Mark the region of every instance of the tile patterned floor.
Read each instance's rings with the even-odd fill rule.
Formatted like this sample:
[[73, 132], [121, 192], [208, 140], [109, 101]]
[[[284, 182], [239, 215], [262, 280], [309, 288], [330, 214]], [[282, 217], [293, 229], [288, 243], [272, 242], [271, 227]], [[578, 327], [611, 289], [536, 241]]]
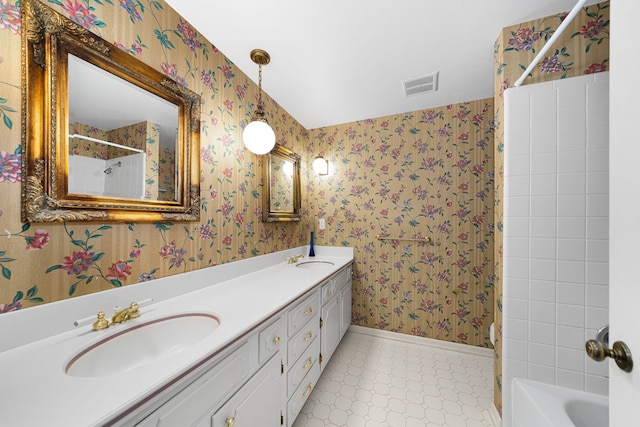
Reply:
[[493, 358], [469, 354], [354, 332], [349, 330], [325, 369], [314, 390], [292, 427], [419, 427], [434, 426], [465, 427], [494, 426], [489, 413], [493, 396], [492, 386]]

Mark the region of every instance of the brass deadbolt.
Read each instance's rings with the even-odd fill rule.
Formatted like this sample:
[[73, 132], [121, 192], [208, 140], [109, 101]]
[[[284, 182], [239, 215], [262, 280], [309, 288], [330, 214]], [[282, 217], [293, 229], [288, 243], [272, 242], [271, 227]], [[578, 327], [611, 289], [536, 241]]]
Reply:
[[625, 343], [621, 341], [616, 341], [613, 345], [612, 349], [607, 348], [599, 341], [593, 339], [586, 342], [585, 346], [588, 356], [597, 361], [602, 361], [608, 357], [614, 359], [618, 367], [627, 372], [631, 372], [633, 367], [632, 355], [629, 349]]

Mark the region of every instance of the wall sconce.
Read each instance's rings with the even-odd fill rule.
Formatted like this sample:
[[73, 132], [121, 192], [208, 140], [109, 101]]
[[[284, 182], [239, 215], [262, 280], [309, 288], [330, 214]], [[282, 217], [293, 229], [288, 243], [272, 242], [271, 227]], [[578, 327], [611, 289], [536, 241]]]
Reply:
[[328, 175], [329, 169], [329, 161], [323, 158], [323, 156], [317, 156], [313, 162], [312, 165], [313, 170], [320, 176], [324, 176]]
[[251, 51], [250, 56], [253, 62], [259, 65], [259, 90], [258, 103], [251, 122], [244, 128], [243, 135], [243, 141], [246, 148], [255, 154], [260, 155], [268, 153], [272, 150], [275, 145], [275, 133], [268, 123], [263, 109], [262, 100], [262, 91], [261, 87], [262, 79], [262, 66], [270, 63], [270, 56], [266, 51], [259, 49], [255, 49]]
[[283, 173], [287, 176], [293, 176], [294, 170], [294, 166], [292, 162], [286, 161], [285, 161], [282, 167], [282, 169]]

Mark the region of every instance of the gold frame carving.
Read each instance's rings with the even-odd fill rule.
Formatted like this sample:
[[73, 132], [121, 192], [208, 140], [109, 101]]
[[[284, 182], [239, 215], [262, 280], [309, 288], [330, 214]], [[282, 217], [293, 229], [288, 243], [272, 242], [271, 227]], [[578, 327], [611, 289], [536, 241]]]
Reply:
[[[115, 221], [138, 222], [169, 221], [200, 221], [200, 120], [201, 98], [198, 94], [168, 78], [164, 74], [116, 47], [36, 0], [23, 0], [21, 4], [22, 30], [21, 62], [22, 72], [22, 222], [72, 221]], [[179, 113], [178, 121], [177, 160], [178, 171], [177, 184], [178, 196], [176, 201], [143, 200], [85, 195], [69, 195], [67, 191], [68, 165], [68, 110], [66, 102], [59, 102], [68, 96], [68, 57], [70, 53], [177, 106]]]
[[[278, 144], [276, 144], [270, 153], [266, 154], [262, 159], [263, 187], [263, 207], [262, 218], [263, 222], [287, 222], [300, 221], [301, 217], [300, 211], [301, 207], [301, 187], [300, 168], [301, 156], [295, 153], [289, 149]], [[286, 161], [293, 163], [293, 212], [283, 212], [272, 210], [271, 203], [271, 183], [273, 171], [271, 167], [272, 161], [272, 155]]]

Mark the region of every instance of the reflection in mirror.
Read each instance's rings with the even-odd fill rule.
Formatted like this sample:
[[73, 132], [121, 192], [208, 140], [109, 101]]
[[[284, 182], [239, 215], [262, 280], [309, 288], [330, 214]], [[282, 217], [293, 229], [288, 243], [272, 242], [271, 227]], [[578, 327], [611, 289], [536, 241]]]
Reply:
[[[140, 88], [73, 55], [69, 55], [68, 62], [69, 148], [68, 193], [151, 200], [176, 201], [178, 196], [175, 185], [178, 123], [178, 106]], [[119, 165], [116, 170], [111, 165]]]
[[294, 199], [293, 182], [293, 175], [294, 167], [292, 162], [275, 156], [270, 156], [271, 160], [271, 173], [270, 192], [270, 208], [272, 212], [282, 212], [293, 213], [294, 209], [293, 203]]
[[198, 221], [200, 214], [199, 168], [200, 96], [151, 67], [73, 22], [37, 0], [22, 0], [21, 5], [22, 22], [23, 116], [23, 167], [22, 218], [24, 222], [61, 221]]
[[300, 156], [288, 149], [277, 144], [272, 151], [263, 160], [263, 181], [265, 184], [264, 193], [263, 222], [288, 221], [300, 221]]

